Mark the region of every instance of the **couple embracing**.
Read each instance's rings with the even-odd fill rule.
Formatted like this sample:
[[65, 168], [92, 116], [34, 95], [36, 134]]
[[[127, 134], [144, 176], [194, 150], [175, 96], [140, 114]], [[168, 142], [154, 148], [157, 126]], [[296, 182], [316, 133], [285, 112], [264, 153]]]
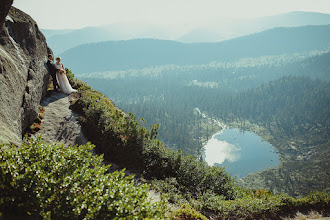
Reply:
[[60, 57], [56, 57], [56, 63], [53, 62], [53, 58], [52, 54], [49, 54], [48, 56], [47, 67], [48, 65], [48, 70], [53, 79], [54, 90], [57, 91], [60, 89], [60, 91], [66, 94], [70, 94], [74, 92], [77, 92], [77, 90], [73, 89], [70, 84], [67, 78], [65, 69], [62, 63], [61, 64], [61, 59]]

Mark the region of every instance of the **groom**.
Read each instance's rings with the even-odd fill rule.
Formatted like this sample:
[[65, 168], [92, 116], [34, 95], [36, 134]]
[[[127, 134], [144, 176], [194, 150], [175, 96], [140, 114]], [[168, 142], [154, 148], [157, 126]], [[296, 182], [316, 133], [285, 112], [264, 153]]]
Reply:
[[56, 79], [56, 69], [54, 65], [53, 58], [52, 54], [49, 54], [48, 57], [47, 65], [49, 74], [52, 76], [53, 84], [55, 92], [56, 91], [59, 89], [59, 86]]

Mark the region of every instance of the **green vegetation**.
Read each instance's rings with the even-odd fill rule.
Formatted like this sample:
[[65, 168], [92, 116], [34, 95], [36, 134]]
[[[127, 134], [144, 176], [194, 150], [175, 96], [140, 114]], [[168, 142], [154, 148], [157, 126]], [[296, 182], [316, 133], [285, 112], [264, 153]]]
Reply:
[[[151, 183], [153, 188], [158, 191], [162, 192], [165, 197], [168, 198], [168, 201], [193, 207], [193, 210], [197, 210], [206, 216], [212, 216], [217, 219], [277, 219], [281, 216], [285, 216], [299, 211], [304, 212], [311, 210], [318, 211], [326, 214], [330, 207], [329, 202], [330, 194], [326, 192], [318, 192], [312, 193], [305, 197], [295, 199], [295, 198], [283, 194], [273, 195], [270, 191], [262, 190], [248, 190], [241, 188], [236, 188], [236, 198], [232, 200], [228, 200], [223, 197], [208, 191], [204, 193], [197, 198], [192, 198], [189, 194], [181, 193], [176, 189], [177, 181], [169, 178], [164, 180], [153, 180]], [[191, 213], [185, 209], [180, 209], [180, 212], [187, 216]], [[186, 210], [185, 212], [181, 211]]]
[[148, 187], [145, 185], [139, 185], [135, 186], [134, 181], [132, 176], [126, 177], [123, 171], [119, 172], [107, 173], [109, 166], [103, 165], [103, 156], [94, 156], [91, 151], [95, 147], [90, 144], [83, 146], [75, 146], [65, 147], [59, 144], [55, 144], [47, 145], [38, 138], [25, 142], [18, 149], [14, 146], [0, 145], [0, 212], [5, 218], [14, 217], [14, 216], [24, 218], [31, 217], [47, 219], [131, 219], [154, 218], [164, 218], [165, 206], [161, 203], [156, 203], [152, 204], [148, 199]]
[[[330, 193], [315, 193], [303, 198], [297, 199], [281, 194], [275, 195], [268, 191], [262, 190], [247, 190], [233, 186], [233, 181], [222, 167], [210, 167], [193, 156], [185, 156], [181, 152], [167, 149], [162, 142], [156, 139], [158, 126], [152, 126], [150, 131], [141, 126], [133, 114], [127, 114], [115, 107], [111, 101], [101, 94], [83, 85], [80, 89], [81, 97], [72, 107], [77, 110], [82, 110], [83, 115], [81, 121], [86, 134], [91, 141], [96, 144], [96, 151], [105, 155], [106, 159], [118, 162], [123, 166], [134, 170], [148, 180], [152, 187], [163, 195], [171, 203], [182, 204], [181, 208], [173, 213], [173, 218], [182, 218], [189, 217], [193, 219], [205, 219], [196, 210], [206, 216], [212, 215], [219, 219], [242, 218], [248, 219], [259, 218], [269, 218], [280, 215], [285, 215], [294, 211], [316, 210], [324, 212], [330, 208], [328, 202]], [[74, 78], [73, 84], [84, 85]]]
[[314, 193], [303, 198], [297, 199], [283, 195], [272, 195], [272, 192], [261, 190], [245, 191], [242, 196], [234, 200], [223, 200], [217, 197], [206, 195], [201, 199], [202, 203], [201, 209], [205, 211], [208, 210], [212, 210], [217, 213], [216, 217], [220, 219], [272, 219], [270, 218], [277, 219], [282, 215], [286, 215], [293, 211], [319, 210], [326, 213], [329, 208], [329, 194], [325, 193]]
[[[192, 154], [200, 158], [205, 142], [220, 128], [213, 120], [221, 121], [230, 126], [255, 131], [274, 146], [279, 154], [281, 165], [275, 170], [269, 170], [246, 178], [244, 186], [250, 188], [257, 186], [271, 190], [275, 193], [287, 193], [293, 196], [303, 196], [308, 194], [313, 190], [326, 190], [329, 186], [329, 163], [327, 159], [330, 155], [329, 148], [329, 69], [330, 52], [306, 58], [312, 54], [299, 54], [289, 57], [285, 55], [242, 59], [235, 62], [215, 62], [204, 65], [190, 65], [186, 66], [170, 65], [123, 71], [112, 71], [87, 75], [81, 78], [107, 96], [127, 112], [132, 111], [140, 118], [145, 118], [147, 127], [154, 123], [159, 123], [159, 139], [165, 143], [167, 148], [176, 149], [181, 149], [184, 154]], [[197, 114], [196, 107], [212, 120], [207, 121], [202, 114]]]
[[224, 105], [218, 107], [213, 113], [218, 115], [225, 120], [237, 120], [240, 127], [245, 129], [245, 124], [246, 120], [253, 123], [262, 126], [267, 132], [270, 137], [268, 140], [272, 145], [276, 147], [280, 154], [281, 164], [277, 169], [270, 169], [258, 174], [251, 175], [251, 177], [245, 178], [245, 187], [253, 188], [259, 184], [256, 180], [261, 178], [262, 186], [272, 190], [277, 193], [282, 192], [286, 192], [293, 196], [305, 195], [314, 190], [324, 190], [329, 188], [329, 163], [328, 159], [330, 155], [329, 147], [329, 123], [330, 83], [317, 80], [311, 80], [310, 78], [292, 77], [284, 77], [279, 80], [270, 82], [257, 89], [250, 90], [233, 96], [223, 98]]
[[207, 220], [207, 218], [198, 212], [194, 209], [188, 204], [186, 204], [182, 206], [177, 210], [175, 210], [172, 214], [172, 219], [184, 219], [203, 220]]
[[220, 167], [209, 167], [206, 163], [198, 161], [196, 157], [183, 155], [181, 151], [175, 151], [166, 148], [163, 143], [156, 139], [157, 133], [158, 125], [152, 125], [150, 130], [148, 130], [140, 124], [132, 113], [127, 114], [115, 107], [111, 101], [103, 95], [91, 89], [80, 89], [82, 95], [72, 108], [82, 110], [83, 117], [80, 117], [84, 132], [87, 136], [96, 146], [96, 152], [104, 154], [105, 159], [115, 162], [142, 174], [147, 178], [157, 178], [161, 179], [174, 177], [177, 181], [179, 190], [196, 198], [208, 190], [227, 199], [231, 199], [235, 198], [235, 192], [232, 178]]
[[[141, 219], [145, 218], [200, 219], [212, 216], [219, 219], [242, 219], [271, 218], [297, 211], [315, 210], [325, 212], [330, 209], [328, 192], [316, 192], [305, 197], [296, 199], [282, 194], [274, 196], [270, 191], [260, 190], [248, 190], [234, 186], [234, 181], [225, 171], [223, 167], [210, 167], [193, 156], [186, 156], [180, 151], [168, 150], [163, 143], [156, 139], [158, 125], [152, 126], [150, 130], [143, 128], [132, 113], [127, 114], [114, 106], [110, 100], [100, 93], [93, 90], [84, 83], [74, 78], [72, 73], [68, 70], [68, 76], [74, 86], [79, 89], [80, 97], [71, 107], [83, 114], [80, 119], [87, 137], [97, 146], [89, 144], [82, 146], [65, 146], [58, 144], [47, 145], [39, 139], [26, 140], [20, 147], [5, 145], [0, 145], [0, 213], [2, 217], [7, 218], [15, 217], [28, 218], [61, 219]], [[157, 203], [151, 203], [148, 197], [148, 186], [144, 184], [136, 184], [132, 176], [126, 177], [123, 171], [108, 172], [109, 166], [103, 165], [103, 156], [96, 156], [92, 154], [93, 149], [100, 154], [104, 154], [105, 159], [115, 161], [135, 171], [140, 175], [170, 203], [177, 203], [181, 208], [166, 216], [167, 209], [163, 200]]]
[[[330, 52], [302, 61], [295, 61], [295, 59], [301, 60], [305, 56], [290, 57], [292, 63], [287, 63], [289, 59], [285, 56], [275, 57], [263, 57], [256, 59], [243, 59], [237, 62], [213, 63], [206, 65], [176, 66], [172, 65], [160, 66], [138, 70], [118, 71], [91, 74], [81, 78], [94, 88], [106, 95], [125, 111], [132, 112], [141, 118], [145, 118], [148, 126], [155, 123], [160, 124], [159, 137], [169, 148], [180, 149], [187, 154], [200, 155], [204, 141], [215, 133], [214, 124], [210, 123], [208, 127], [202, 122], [203, 118], [194, 112], [196, 107], [202, 110], [210, 117], [215, 119], [220, 118], [229, 123], [238, 116], [228, 113], [235, 108], [227, 105], [230, 98], [238, 93], [254, 89], [266, 84], [271, 80], [277, 80], [284, 76], [305, 76], [325, 80], [329, 80], [328, 70], [329, 66], [327, 61], [330, 57]], [[267, 107], [277, 104], [269, 102]], [[304, 105], [307, 114], [309, 106]], [[254, 102], [258, 101], [258, 97], [254, 97]], [[232, 105], [238, 106], [239, 102]]]

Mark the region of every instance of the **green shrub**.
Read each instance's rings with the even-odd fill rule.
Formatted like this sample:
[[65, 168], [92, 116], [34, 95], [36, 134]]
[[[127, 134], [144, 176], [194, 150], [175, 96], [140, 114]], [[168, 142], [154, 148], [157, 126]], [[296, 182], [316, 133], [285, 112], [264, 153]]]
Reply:
[[300, 211], [313, 210], [323, 212], [330, 209], [328, 202], [329, 198], [329, 193], [317, 192], [305, 197], [296, 199], [282, 194], [280, 195], [275, 195], [263, 190], [257, 190], [252, 194], [249, 190], [243, 197], [232, 200], [225, 200], [222, 196], [218, 196], [209, 191], [199, 198], [200, 203], [199, 210], [203, 210], [207, 212], [213, 212], [220, 218], [228, 219], [229, 218], [258, 219], [270, 218], [281, 215], [285, 215], [294, 211]]
[[179, 209], [174, 211], [172, 214], [171, 220], [172, 219], [181, 219], [198, 220], [207, 220], [207, 218], [205, 216], [198, 212], [194, 209], [188, 204], [184, 204], [186, 205], [182, 205]]
[[151, 188], [158, 192], [161, 192], [164, 197], [166, 197], [167, 201], [171, 203], [181, 204], [189, 202], [179, 190], [178, 184], [176, 180], [176, 178], [166, 178], [162, 180], [160, 179], [154, 179], [150, 181]]
[[165, 209], [162, 202], [153, 204], [148, 200], [148, 185], [142, 185], [135, 186], [134, 181], [132, 176], [126, 177], [123, 171], [119, 172], [107, 173], [109, 166], [102, 165], [103, 160], [102, 156], [94, 156], [91, 152], [94, 146], [90, 144], [82, 146], [75, 146], [65, 147], [60, 144], [47, 145], [38, 138], [24, 143], [19, 149], [14, 146], [4, 145], [0, 145], [0, 212], [5, 216], [13, 214], [37, 216], [36, 217], [40, 216], [46, 219], [121, 219], [164, 218]]

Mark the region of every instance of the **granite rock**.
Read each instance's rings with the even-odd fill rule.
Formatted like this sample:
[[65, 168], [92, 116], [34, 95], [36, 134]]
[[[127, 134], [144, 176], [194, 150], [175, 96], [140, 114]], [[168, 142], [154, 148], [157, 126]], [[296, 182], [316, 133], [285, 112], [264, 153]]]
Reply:
[[48, 47], [45, 38], [39, 29], [35, 21], [30, 16], [16, 8], [11, 7], [8, 14], [5, 18], [5, 22], [0, 31], [0, 123], [0, 143], [10, 143], [18, 145], [21, 143], [24, 130], [31, 124], [39, 112], [39, 107], [41, 99], [46, 93], [49, 76], [46, 65], [47, 55], [51, 51]]

